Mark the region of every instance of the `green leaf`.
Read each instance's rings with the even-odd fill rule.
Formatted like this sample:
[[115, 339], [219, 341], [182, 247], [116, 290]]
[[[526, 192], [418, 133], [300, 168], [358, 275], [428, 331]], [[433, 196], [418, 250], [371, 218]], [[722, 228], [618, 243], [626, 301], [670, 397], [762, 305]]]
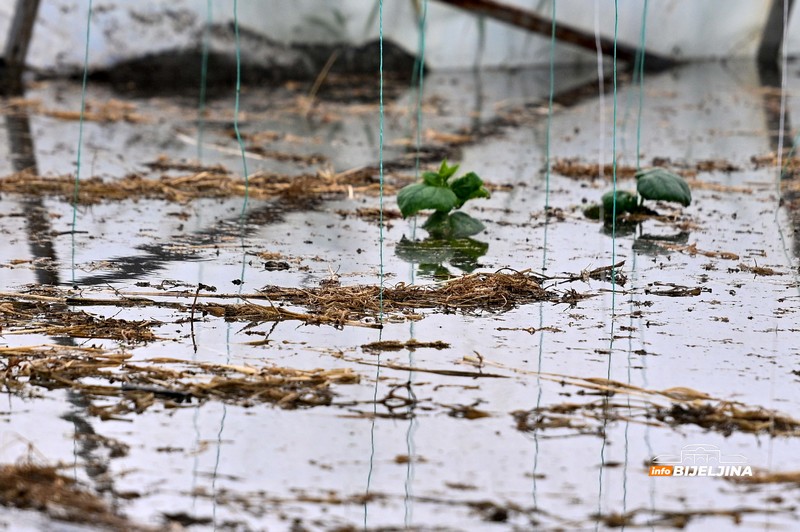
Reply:
[[476, 198], [489, 198], [490, 194], [483, 186], [483, 182], [479, 176], [473, 172], [471, 172], [461, 177], [456, 179], [450, 183], [450, 187], [459, 199], [456, 204], [456, 208], [460, 208], [466, 201]]
[[591, 204], [583, 210], [583, 214], [588, 218], [594, 220], [601, 220], [601, 212], [602, 208], [600, 204]]
[[424, 183], [430, 186], [436, 186], [443, 187], [447, 186], [446, 182], [446, 178], [442, 177], [439, 173], [433, 172], [424, 172], [422, 176]]
[[636, 176], [637, 182], [637, 189], [640, 195], [646, 199], [677, 202], [685, 206], [691, 205], [691, 192], [689, 186], [683, 178], [662, 168], [653, 168], [651, 169], [637, 172]]
[[448, 160], [444, 159], [439, 169], [438, 173], [445, 181], [456, 173], [460, 165], [456, 165], [450, 166], [447, 165], [447, 161]]
[[446, 213], [453, 209], [458, 199], [455, 194], [449, 188], [441, 187], [429, 186], [423, 183], [419, 183], [409, 185], [400, 190], [397, 197], [398, 205], [404, 218], [413, 215], [422, 210], [434, 210]]
[[485, 227], [483, 223], [462, 212], [455, 212], [449, 215], [442, 212], [436, 212], [431, 215], [422, 226], [432, 237], [446, 239], [458, 239], [468, 237], [483, 231]]
[[451, 238], [455, 238], [458, 239], [472, 236], [479, 233], [485, 229], [485, 225], [481, 222], [465, 213], [461, 212], [455, 212], [449, 215], [449, 221], [451, 229]]
[[[631, 212], [637, 208], [638, 200], [636, 195], [630, 192], [622, 190], [618, 190], [616, 193], [616, 214], [619, 215], [625, 212]], [[604, 216], [609, 217], [613, 216], [614, 210], [614, 197], [615, 195], [613, 191], [609, 191], [602, 196], [602, 207]]]
[[450, 229], [449, 222], [449, 218], [447, 213], [437, 211], [431, 214], [426, 220], [422, 226], [425, 230], [429, 232], [432, 237], [442, 239], [449, 238], [449, 233]]

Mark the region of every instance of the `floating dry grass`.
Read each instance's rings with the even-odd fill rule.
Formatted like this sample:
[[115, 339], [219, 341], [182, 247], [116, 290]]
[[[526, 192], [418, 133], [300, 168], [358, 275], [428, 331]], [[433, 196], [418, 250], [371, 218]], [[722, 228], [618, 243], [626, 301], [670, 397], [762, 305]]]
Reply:
[[[152, 178], [137, 174], [132, 174], [120, 179], [106, 179], [94, 177], [81, 180], [79, 202], [83, 204], [93, 204], [105, 201], [118, 201], [130, 199], [158, 199], [182, 203], [201, 198], [216, 198], [243, 197], [246, 189], [242, 178], [212, 168], [182, 176], [164, 176]], [[324, 171], [312, 174], [290, 175], [262, 172], [252, 174], [249, 178], [249, 197], [256, 199], [267, 199], [280, 197], [301, 198], [318, 198], [360, 195], [377, 195], [380, 190], [380, 184], [375, 174], [369, 168], [362, 171], [350, 171], [339, 173]], [[70, 175], [58, 176], [41, 176], [27, 170], [0, 178], [0, 192], [41, 196], [56, 196], [70, 202], [74, 189], [74, 177]], [[386, 194], [394, 194], [398, 187], [390, 178], [383, 189]]]
[[686, 528], [692, 520], [715, 517], [730, 519], [731, 528], [742, 524], [744, 517], [750, 515], [759, 515], [766, 516], [780, 514], [786, 514], [793, 515], [796, 510], [792, 507], [774, 507], [770, 508], [742, 507], [737, 507], [732, 509], [700, 509], [678, 510], [661, 510], [650, 508], [639, 508], [623, 513], [615, 513], [593, 516], [594, 523], [601, 522], [608, 528], [642, 528], [653, 529], [657, 527], [680, 529]]
[[84, 524], [116, 530], [146, 530], [146, 529], [113, 512], [110, 506], [102, 497], [80, 486], [74, 479], [60, 473], [61, 466], [36, 464], [30, 461], [24, 461], [20, 463], [0, 465], [0, 505], [29, 510], [36, 510], [57, 521]]
[[[408, 285], [401, 283], [384, 289], [382, 307], [380, 286], [374, 285], [342, 286], [336, 281], [309, 288], [267, 286], [253, 294], [222, 294], [201, 292], [163, 293], [144, 292], [126, 293], [115, 291], [113, 298], [81, 296], [53, 287], [35, 286], [31, 293], [0, 292], [0, 323], [10, 334], [27, 334], [34, 333], [85, 338], [105, 338], [131, 343], [151, 341], [157, 339], [150, 328], [162, 323], [154, 320], [127, 320], [99, 317], [73, 308], [94, 306], [129, 307], [163, 307], [189, 314], [188, 320], [195, 321], [210, 315], [233, 321], [256, 323], [276, 321], [299, 321], [311, 325], [353, 326], [381, 328], [379, 317], [382, 309], [385, 321], [419, 320], [423, 317], [419, 310], [435, 310], [446, 313], [459, 312], [466, 313], [503, 312], [524, 304], [541, 301], [572, 303], [586, 297], [572, 290], [560, 294], [541, 288], [541, 276], [525, 271], [470, 274], [433, 285]], [[228, 304], [221, 301], [227, 298], [242, 300], [246, 302]], [[292, 310], [286, 306], [305, 307], [307, 312]], [[164, 298], [179, 298], [185, 302], [165, 301]], [[206, 299], [217, 300], [212, 302], [197, 302]], [[574, 281], [585, 277], [575, 276]]]
[[[615, 169], [611, 162], [601, 166], [596, 163], [585, 162], [579, 158], [562, 158], [554, 161], [551, 169], [554, 173], [575, 179], [585, 179], [594, 180], [602, 177], [610, 178], [616, 170], [617, 178], [633, 178], [638, 170], [635, 166], [617, 164]], [[665, 158], [653, 158], [651, 165], [666, 167], [685, 178], [693, 178], [702, 172], [724, 172], [728, 173], [743, 170], [729, 161], [719, 160], [701, 160], [690, 163], [675, 161]], [[692, 188], [707, 188], [711, 190], [722, 192], [750, 192], [753, 190], [745, 187], [733, 187], [696, 180], [692, 180]]]
[[[379, 327], [378, 317], [382, 309], [390, 320], [420, 318], [419, 310], [434, 309], [444, 312], [472, 313], [505, 311], [520, 305], [538, 301], [558, 300], [557, 295], [542, 288], [537, 278], [525, 272], [496, 272], [465, 275], [436, 285], [406, 285], [402, 283], [384, 289], [382, 301], [380, 287], [375, 285], [340, 286], [334, 282], [313, 288], [291, 288], [268, 286], [261, 289], [257, 297], [268, 300], [270, 304], [264, 305], [252, 303], [230, 304], [209, 303], [196, 306], [198, 310], [233, 321], [261, 322], [294, 319], [310, 324], [330, 324], [336, 326], [354, 325]], [[276, 302], [304, 306], [310, 310], [307, 314], [296, 313], [275, 305]]]
[[87, 101], [84, 112], [68, 109], [60, 109], [46, 108], [40, 100], [19, 98], [7, 100], [8, 107], [13, 113], [22, 110], [28, 113], [41, 114], [53, 118], [69, 121], [78, 121], [82, 119], [86, 121], [106, 123], [123, 122], [138, 124], [154, 121], [138, 112], [136, 104], [116, 99], [110, 99], [106, 101]]
[[[384, 312], [406, 312], [427, 309], [436, 309], [446, 312], [504, 311], [523, 304], [558, 299], [557, 295], [542, 288], [539, 278], [527, 271], [513, 272], [476, 273], [462, 276], [435, 285], [407, 285], [403, 283], [384, 288], [382, 306]], [[267, 286], [260, 291], [263, 296], [271, 300], [278, 300], [295, 304], [303, 304], [323, 314], [342, 312], [355, 316], [375, 315], [381, 310], [380, 287], [372, 285], [336, 286], [325, 285], [317, 288], [303, 289]]]
[[0, 295], [0, 329], [5, 335], [42, 334], [54, 337], [87, 338], [94, 339], [108, 339], [132, 344], [152, 341], [157, 338], [150, 328], [160, 322], [152, 320], [129, 320], [99, 317], [85, 312], [72, 310], [66, 304], [67, 300], [43, 301], [20, 301], [16, 295], [5, 293]]
[[[663, 426], [695, 425], [727, 436], [737, 432], [753, 434], [767, 434], [771, 436], [800, 437], [800, 421], [786, 414], [761, 407], [715, 398], [703, 392], [689, 388], [677, 387], [661, 390], [652, 390], [604, 378], [583, 378], [562, 374], [532, 372], [472, 357], [465, 357], [466, 362], [508, 369], [518, 374], [533, 375], [542, 380], [558, 383], [562, 387], [572, 385], [582, 390], [577, 395], [597, 395], [603, 396], [600, 400], [581, 402], [568, 402], [512, 412], [519, 430], [528, 432], [552, 429], [569, 429], [578, 433], [603, 435], [603, 427], [606, 423], [621, 420]], [[615, 396], [622, 396], [625, 400], [615, 400]]]
[[412, 351], [417, 349], [430, 348], [440, 350], [450, 348], [450, 344], [442, 341], [422, 342], [413, 339], [405, 342], [393, 340], [384, 340], [361, 345], [361, 349], [365, 351], [375, 352], [388, 351], [396, 351], [407, 350]]
[[742, 432], [754, 434], [768, 434], [772, 436], [800, 436], [800, 421], [785, 414], [759, 407], [749, 407], [740, 403], [725, 401], [693, 401], [686, 404], [674, 404], [669, 407], [660, 407], [656, 406], [650, 409], [650, 413], [654, 418], [674, 426], [688, 424], [696, 425], [706, 429], [713, 430], [727, 436], [737, 432]]
[[260, 403], [271, 403], [283, 408], [311, 407], [331, 404], [334, 394], [331, 388], [335, 384], [351, 384], [359, 382], [359, 376], [347, 368], [328, 370], [304, 370], [266, 365], [260, 367], [240, 365], [204, 363], [167, 358], [158, 358], [132, 362], [130, 354], [109, 352], [98, 348], [80, 348], [51, 345], [24, 347], [0, 348], [0, 386], [15, 393], [30, 393], [34, 388], [57, 389], [67, 388], [93, 398], [107, 400], [109, 404], [94, 404], [88, 409], [91, 413], [105, 419], [133, 412], [140, 413], [158, 402], [170, 407], [194, 400], [204, 401], [211, 399], [247, 406]]

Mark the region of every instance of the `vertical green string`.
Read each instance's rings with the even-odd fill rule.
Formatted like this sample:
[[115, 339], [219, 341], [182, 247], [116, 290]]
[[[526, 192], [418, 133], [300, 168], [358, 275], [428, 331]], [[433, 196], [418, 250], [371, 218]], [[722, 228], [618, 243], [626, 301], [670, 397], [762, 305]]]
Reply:
[[543, 245], [542, 270], [546, 270], [547, 258], [547, 233], [549, 210], [550, 180], [551, 168], [551, 134], [554, 96], [554, 74], [555, 52], [556, 14], [556, 0], [551, 0], [552, 19], [551, 28], [551, 39], [549, 55], [549, 82], [548, 113], [546, 126], [545, 149], [545, 204], [544, 208], [545, 218]]
[[206, 102], [207, 94], [207, 80], [210, 32], [212, 21], [212, 0], [207, 0], [207, 16], [203, 36], [201, 56], [201, 74], [198, 113], [198, 131], [197, 154], [198, 162], [202, 164], [205, 123]]
[[233, 121], [236, 138], [240, 148], [242, 161], [245, 185], [245, 190], [240, 219], [240, 223], [244, 222], [249, 196], [249, 177], [245, 146], [239, 128], [239, 118], [241, 83], [241, 51], [238, 16], [238, 0], [234, 0], [233, 8], [234, 12], [235, 45], [236, 65], [236, 77], [235, 98], [234, 119]]
[[637, 55], [637, 64], [635, 65], [638, 72], [639, 92], [637, 123], [636, 159], [637, 172], [641, 166], [640, 156], [641, 152], [641, 128], [644, 93], [644, 84], [643, 84], [646, 43], [646, 23], [648, 11], [648, 0], [644, 0], [641, 25], [639, 51]]
[[[640, 42], [636, 57], [635, 68], [638, 73], [638, 107], [636, 141], [636, 164], [637, 172], [641, 167], [641, 131], [644, 91], [644, 66], [646, 51], [646, 23], [648, 11], [648, 0], [644, 0], [640, 32]], [[626, 421], [624, 433], [623, 491], [622, 511], [624, 515], [627, 511], [629, 454], [630, 445], [629, 436], [630, 421]], [[628, 342], [627, 363], [627, 384], [631, 384], [631, 371], [632, 365], [633, 339], [631, 335]], [[632, 282], [635, 282], [636, 254], [635, 251], [632, 255], [632, 268], [630, 277]], [[626, 403], [631, 415], [631, 399], [628, 395]], [[632, 308], [634, 303], [634, 295], [631, 291], [630, 301]], [[633, 312], [631, 312], [630, 325], [633, 331]], [[613, 345], [613, 320], [612, 323], [612, 336], [611, 341]]]
[[384, 318], [384, 131], [385, 121], [384, 98], [384, 61], [383, 38], [383, 0], [379, 0], [379, 115], [379, 258], [380, 262], [379, 281], [379, 322], [382, 326]]
[[72, 284], [75, 285], [75, 236], [77, 220], [77, 209], [79, 193], [82, 158], [83, 136], [85, 117], [87, 84], [88, 76], [88, 65], [90, 41], [90, 34], [92, 10], [92, 0], [89, 0], [87, 15], [82, 83], [81, 98], [81, 105], [79, 123], [78, 142], [76, 158], [76, 170], [73, 193], [72, 204], [72, 228], [71, 233], [72, 243], [71, 256]]
[[[383, 158], [384, 140], [384, 75], [383, 68], [384, 64], [383, 41], [383, 21], [384, 17], [383, 0], [379, 0], [378, 4], [379, 34], [379, 171], [380, 181], [379, 236], [380, 280], [379, 295], [379, 314], [378, 319], [381, 326], [383, 325], [384, 313], [384, 251], [383, 247], [384, 241], [384, 162]], [[368, 507], [372, 476], [374, 471], [374, 459], [376, 451], [375, 438], [375, 431], [377, 415], [377, 397], [380, 378], [381, 361], [379, 355], [377, 363], [373, 396], [373, 414], [370, 433], [370, 450], [369, 465], [364, 502], [364, 530], [368, 530]], [[382, 328], [379, 334], [380, 339], [382, 332]]]
[[[613, 355], [616, 285], [616, 215], [617, 161], [616, 155], [617, 143], [617, 110], [618, 106], [617, 83], [617, 48], [619, 15], [618, 0], [614, 0], [614, 34], [613, 57], [613, 93], [612, 136], [612, 177], [613, 181], [612, 232], [612, 263], [611, 272], [612, 294], [611, 320], [607, 370], [607, 379], [611, 378], [612, 359]], [[605, 449], [607, 442], [606, 438], [602, 439], [600, 458], [601, 463], [598, 475], [598, 495], [597, 510], [598, 520], [596, 529], [599, 529], [599, 519], [602, 514], [603, 481], [605, 469]], [[603, 416], [603, 432], [604, 434], [609, 420], [608, 416]], [[609, 398], [604, 398], [606, 406]]]
[[[428, 0], [423, 0], [418, 31], [418, 52], [412, 77], [412, 84], [415, 77], [418, 84], [416, 103], [416, 141], [415, 178], [419, 178], [422, 133], [424, 78]], [[416, 418], [414, 414], [414, 404], [415, 399], [413, 389], [414, 371], [409, 371], [408, 380], [409, 422], [406, 434], [406, 452], [408, 459], [406, 471], [404, 505], [404, 525], [407, 530], [411, 527], [412, 518], [413, 484], [415, 468], [415, 456], [414, 435], [416, 424]], [[414, 367], [414, 350], [408, 350], [408, 367]], [[414, 339], [414, 322], [409, 321], [409, 338]], [[411, 263], [411, 282], [413, 285], [415, 278], [414, 263]], [[416, 217], [413, 221], [412, 239], [414, 238], [416, 227]]]
[[424, 83], [424, 65], [426, 42], [426, 31], [428, 4], [428, 0], [424, 0], [419, 23], [418, 57], [415, 63], [415, 72], [418, 83], [416, 105], [416, 147], [415, 170], [415, 177], [419, 177], [420, 161], [420, 153], [422, 141], [422, 122], [423, 114], [422, 103]]
[[617, 112], [618, 102], [617, 85], [618, 81], [617, 76], [617, 46], [619, 17], [618, 10], [618, 0], [614, 0], [614, 5], [615, 9], [614, 16], [614, 34], [613, 57], [613, 92], [612, 137], [612, 174], [613, 184], [612, 191], [613, 195], [612, 218], [612, 267], [611, 271], [612, 289], [612, 307], [611, 311], [612, 321], [612, 342], [613, 340], [613, 320], [615, 313], [616, 285], [616, 236], [617, 192], [617, 159], [616, 155], [617, 143]]
[[[551, 165], [550, 148], [554, 93], [554, 79], [556, 19], [556, 0], [552, 0], [551, 4], [552, 18], [549, 63], [549, 83], [548, 112], [546, 128], [545, 157], [546, 166], [545, 173], [545, 217], [543, 245], [542, 270], [546, 270], [547, 256], [547, 240], [550, 180]], [[543, 395], [543, 390], [541, 384], [541, 376], [543, 357], [543, 347], [545, 334], [544, 329], [544, 322], [543, 303], [539, 303], [539, 324], [540, 336], [537, 361], [537, 394], [536, 409], [540, 408]], [[534, 509], [538, 509], [537, 484], [539, 457], [539, 445], [538, 432], [534, 432], [534, 458], [532, 474], [532, 500]]]

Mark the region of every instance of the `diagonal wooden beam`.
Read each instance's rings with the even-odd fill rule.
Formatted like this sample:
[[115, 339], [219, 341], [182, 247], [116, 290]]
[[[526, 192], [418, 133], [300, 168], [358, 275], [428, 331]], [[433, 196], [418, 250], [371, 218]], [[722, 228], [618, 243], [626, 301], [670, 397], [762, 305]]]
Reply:
[[[491, 0], [437, 0], [441, 3], [446, 4], [536, 33], [550, 37], [552, 29], [552, 20], [541, 16], [537, 13]], [[598, 49], [595, 35], [562, 23], [557, 23], [555, 33], [556, 39], [590, 51], [594, 53]], [[665, 70], [674, 66], [677, 62], [664, 56], [645, 51], [644, 68], [650, 71], [658, 71]], [[637, 48], [617, 41], [617, 58], [628, 63], [631, 69], [637, 56]], [[600, 36], [599, 43], [603, 54], [610, 57], [614, 55], [614, 40]]]

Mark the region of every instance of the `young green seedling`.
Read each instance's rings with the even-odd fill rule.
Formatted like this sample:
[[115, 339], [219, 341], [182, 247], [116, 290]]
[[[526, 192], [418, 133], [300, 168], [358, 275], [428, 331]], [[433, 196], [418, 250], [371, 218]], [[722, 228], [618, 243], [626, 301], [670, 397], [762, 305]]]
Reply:
[[490, 196], [479, 176], [472, 171], [455, 179], [459, 165], [450, 166], [444, 159], [437, 172], [423, 172], [422, 182], [409, 185], [399, 191], [397, 200], [401, 213], [404, 218], [414, 215], [421, 211], [434, 210], [422, 226], [434, 237], [449, 239], [465, 238], [480, 232], [486, 228], [481, 222], [462, 212], [450, 212], [461, 208], [467, 201], [477, 198], [486, 198]]
[[653, 212], [643, 206], [643, 201], [648, 200], [676, 202], [684, 206], [689, 206], [692, 200], [690, 188], [683, 178], [663, 168], [657, 167], [645, 170], [640, 170], [636, 174], [638, 196], [631, 192], [623, 190], [616, 191], [616, 209], [614, 205], [615, 193], [611, 190], [602, 196], [602, 205], [592, 205], [583, 211], [589, 218], [599, 219], [601, 211], [604, 218], [609, 219], [615, 211], [617, 216], [627, 212]]

